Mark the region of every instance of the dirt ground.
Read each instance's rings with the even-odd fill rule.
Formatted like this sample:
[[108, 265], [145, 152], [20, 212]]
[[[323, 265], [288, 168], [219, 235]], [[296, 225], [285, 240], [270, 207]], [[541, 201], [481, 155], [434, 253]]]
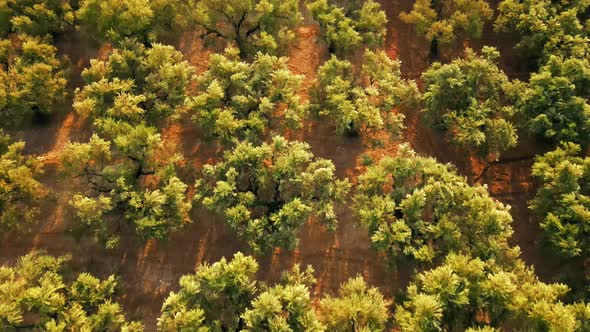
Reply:
[[[68, 141], [84, 141], [90, 136], [91, 128], [71, 112], [71, 107], [65, 107], [65, 111], [47, 123], [11, 133], [28, 144], [28, 152], [41, 155], [46, 159], [47, 166], [43, 181], [54, 193], [44, 209], [45, 221], [29, 236], [6, 235], [0, 244], [0, 263], [13, 262], [18, 257], [38, 247], [56, 255], [72, 253], [75, 271], [88, 271], [102, 277], [115, 273], [120, 277], [121, 301], [130, 317], [145, 322], [147, 332], [153, 330], [163, 299], [170, 291], [178, 289], [178, 277], [192, 272], [200, 264], [231, 256], [237, 251], [248, 252], [246, 246], [227, 230], [222, 220], [206, 212], [195, 209], [192, 224], [166, 241], [151, 241], [145, 244], [136, 243], [133, 239], [124, 239], [120, 250], [108, 251], [84, 238], [77, 240], [67, 231], [72, 215], [66, 205], [76, 184], [60, 175], [56, 157]], [[406, 138], [418, 152], [434, 156], [444, 162], [452, 162], [473, 183], [487, 184], [493, 196], [512, 206], [515, 233], [513, 242], [521, 247], [525, 261], [534, 266], [543, 280], [551, 281], [562, 266], [558, 261], [550, 259], [538, 247], [539, 230], [526, 206], [534, 191], [530, 171], [534, 155], [543, 151], [524, 137], [520, 145], [508, 153], [498, 162], [488, 165], [450, 146], [441, 135], [423, 126], [415, 114], [408, 114], [406, 123], [407, 128]], [[385, 268], [384, 260], [371, 249], [366, 230], [359, 226], [347, 205], [339, 209], [340, 223], [336, 233], [328, 232], [311, 220], [302, 231], [299, 246], [293, 252], [277, 251], [260, 260], [260, 278], [271, 282], [277, 280], [281, 272], [295, 263], [310, 264], [315, 268], [319, 283], [313, 291], [317, 294], [336, 291], [340, 283], [357, 274], [363, 275], [369, 284], [379, 287], [388, 297], [392, 297], [407, 283], [412, 271], [392, 271]], [[390, 21], [388, 26], [389, 34], [384, 48], [392, 58], [401, 59], [403, 75], [416, 80], [427, 66], [428, 44], [417, 37], [411, 28], [397, 19], [399, 12], [410, 8], [412, 0], [382, 0]], [[333, 126], [312, 120], [296, 137], [306, 139], [317, 156], [333, 160], [339, 176], [356, 177], [362, 169], [359, 165], [359, 158], [368, 149], [359, 139], [343, 138], [335, 135]], [[190, 184], [204, 163], [213, 162], [219, 150], [216, 146], [201, 140], [198, 129], [187, 120], [163, 129], [163, 135], [169, 144], [183, 153], [187, 161], [187, 169], [182, 172]], [[317, 38], [318, 27], [307, 23], [297, 30], [298, 40], [291, 53], [289, 65], [292, 70], [306, 76], [305, 88], [309, 87], [317, 69], [328, 56], [325, 48]], [[503, 54], [502, 65], [511, 77], [526, 79], [527, 71], [518, 66], [513, 37], [494, 34], [489, 26], [482, 39], [468, 44], [477, 50], [483, 45], [497, 46]], [[61, 52], [68, 55], [73, 65], [72, 77], [76, 78], [91, 58], [99, 56], [105, 51], [86, 43], [75, 35], [58, 42]], [[208, 52], [201, 47], [193, 34], [184, 34], [176, 44], [199, 72], [206, 69]], [[443, 57], [452, 57], [459, 50], [447, 50]], [[72, 87], [80, 86], [81, 82], [79, 78], [72, 80]], [[394, 147], [380, 152], [386, 154], [396, 152]]]

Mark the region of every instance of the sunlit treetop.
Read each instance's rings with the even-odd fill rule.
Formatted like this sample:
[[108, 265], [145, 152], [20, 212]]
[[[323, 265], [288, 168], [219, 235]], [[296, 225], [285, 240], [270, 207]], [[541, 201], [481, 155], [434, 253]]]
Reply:
[[239, 143], [233, 150], [226, 152], [222, 161], [214, 165], [206, 165], [203, 171], [203, 178], [197, 181], [195, 199], [211, 210], [215, 211], [224, 217], [230, 228], [238, 234], [256, 253], [265, 253], [277, 246], [289, 249], [293, 249], [297, 243], [299, 229], [303, 226], [310, 216], [314, 216], [317, 220], [330, 229], [335, 229], [338, 220], [335, 211], [336, 205], [344, 201], [350, 185], [347, 179], [339, 180], [335, 174], [335, 167], [331, 161], [314, 157], [307, 143], [295, 141], [291, 142], [277, 135], [270, 144], [254, 145], [248, 142]]
[[527, 267], [520, 260], [512, 267], [505, 267], [493, 261], [485, 261], [478, 258], [472, 258], [468, 255], [449, 254], [440, 266], [419, 273], [408, 287], [405, 301], [396, 306], [395, 323], [403, 332], [418, 331], [502, 331], [506, 329], [513, 329], [527, 331], [587, 331], [590, 314], [590, 306], [583, 303], [565, 304], [561, 302], [569, 290], [565, 284], [547, 284], [539, 281], [532, 269]]
[[207, 136], [218, 139], [225, 145], [235, 145], [238, 141], [245, 140], [257, 143], [261, 142], [275, 134], [299, 128], [307, 115], [307, 103], [298, 95], [304, 76], [293, 74], [288, 67], [286, 58], [258, 53], [250, 64], [239, 59], [237, 48], [227, 48], [224, 54], [211, 54], [209, 69], [197, 78], [198, 85], [196, 96], [187, 99], [188, 111]]
[[298, 0], [203, 0], [197, 2], [195, 8], [191, 14], [192, 22], [200, 32], [200, 36], [207, 42], [212, 42], [219, 39], [238, 48], [240, 57], [244, 59], [250, 58], [260, 52], [276, 55], [285, 54], [291, 42], [295, 36], [294, 29], [302, 19]]
[[69, 0], [0, 0], [0, 35], [4, 35], [11, 32], [17, 32], [35, 36], [42, 36], [59, 34], [71, 29], [74, 25], [74, 12]]
[[101, 42], [110, 42], [116, 44], [127, 38], [134, 38], [146, 45], [152, 44], [164, 37], [169, 37], [187, 27], [188, 22], [189, 2], [182, 0], [80, 0], [79, 8], [76, 13], [77, 23], [87, 36]]
[[447, 64], [435, 63], [423, 73], [424, 91], [423, 97], [425, 106], [422, 116], [428, 125], [444, 132], [450, 137], [451, 142], [473, 151], [491, 160], [497, 159], [502, 152], [516, 145], [517, 141], [517, 130], [513, 119], [515, 112], [513, 105], [516, 100], [515, 93], [520, 93], [502, 70], [497, 67], [497, 60], [500, 54], [495, 48], [485, 46], [479, 56], [472, 50], [467, 48], [464, 58], [458, 58]]
[[513, 232], [511, 226], [512, 218], [509, 211], [509, 207], [490, 197], [486, 186], [471, 186], [449, 165], [442, 164], [431, 158], [419, 156], [404, 143], [395, 157], [385, 157], [376, 165], [367, 168], [366, 172], [360, 176], [354, 206], [361, 223], [367, 227], [374, 247], [386, 255], [391, 265], [397, 267], [410, 263], [422, 266], [430, 266], [451, 252], [466, 253], [485, 260], [492, 259], [503, 262], [510, 262], [518, 255], [519, 250], [510, 246], [508, 240]]
[[385, 13], [381, 8], [380, 4], [372, 0], [369, 0], [362, 3], [353, 0], [349, 1], [344, 1], [342, 8], [339, 1], [325, 0], [311, 0], [307, 2], [307, 7], [311, 13], [312, 17], [320, 24], [322, 38], [327, 42], [330, 53], [336, 54], [341, 57], [350, 53], [356, 49], [364, 47], [372, 48], [379, 46], [384, 42], [387, 31], [386, 27], [387, 17]]
[[449, 45], [455, 43], [458, 39], [467, 38], [480, 38], [482, 34], [485, 22], [491, 20], [493, 15], [493, 11], [486, 0], [415, 0], [411, 12], [402, 12], [399, 17], [403, 22], [414, 25], [417, 32], [425, 37], [431, 44], [430, 56], [436, 56], [438, 52], [438, 45]]
[[560, 142], [572, 142], [584, 145], [590, 143], [590, 105], [588, 101], [590, 97], [590, 60], [586, 58], [563, 58], [556, 56], [551, 56], [545, 65], [540, 68], [538, 72], [532, 74], [526, 87], [519, 95], [517, 106], [526, 117], [528, 129], [542, 141], [556, 145]]
[[562, 1], [540, 0], [504, 0], [498, 5], [499, 14], [494, 27], [498, 31], [514, 31], [520, 33], [522, 38], [518, 44], [521, 49], [540, 66], [553, 55], [565, 57], [587, 58], [590, 54], [590, 3], [586, 1]]
[[87, 85], [75, 91], [74, 107], [79, 114], [96, 118], [109, 118], [133, 123], [144, 122], [154, 125], [167, 118], [172, 117], [184, 106], [186, 95], [186, 90], [193, 76], [194, 68], [186, 61], [181, 53], [171, 46], [156, 44], [148, 48], [130, 38], [122, 42], [118, 48], [113, 49], [105, 60], [92, 59], [89, 67], [82, 72], [82, 77]]
[[67, 82], [64, 64], [57, 57], [55, 47], [44, 42], [38, 37], [33, 37], [21, 35], [16, 38], [0, 40], [0, 127], [7, 128], [27, 124], [35, 117], [42, 117], [57, 111], [59, 106], [65, 99]]
[[535, 197], [531, 202], [530, 207], [541, 219], [540, 224], [545, 233], [547, 239], [557, 253], [569, 258], [590, 256], [590, 157], [581, 157], [582, 151], [578, 145], [571, 143], [562, 143], [564, 144], [553, 151], [537, 157], [532, 169], [533, 176], [539, 180], [541, 185]]
[[367, 286], [363, 278], [359, 276], [350, 279], [341, 285], [338, 296], [329, 296], [323, 299], [319, 305], [314, 305], [311, 291], [317, 282], [312, 266], [303, 269], [296, 263], [289, 271], [284, 271], [279, 282], [271, 285], [257, 280], [258, 263], [250, 256], [237, 252], [230, 261], [223, 257], [218, 263], [200, 265], [193, 274], [183, 276], [180, 280], [180, 290], [169, 294], [162, 307], [161, 316], [158, 320], [158, 331], [165, 331], [302, 331], [317, 332], [330, 331], [341, 332], [354, 330], [372, 332], [382, 332], [389, 317], [387, 307], [389, 303], [376, 288]]
[[395, 107], [399, 111], [414, 110], [418, 102], [419, 93], [415, 82], [401, 79], [400, 62], [392, 59], [383, 51], [374, 52], [367, 49], [364, 54], [363, 63], [359, 73], [358, 69], [354, 68], [351, 62], [333, 56], [319, 68], [317, 78], [311, 92], [311, 111], [318, 115], [330, 117], [335, 122], [337, 134], [354, 136], [372, 130], [385, 130], [394, 138], [398, 138], [403, 130], [404, 115], [394, 110]]
[[45, 187], [40, 183], [38, 179], [43, 170], [41, 161], [39, 159], [25, 155], [23, 151], [25, 146], [25, 142], [12, 142], [11, 138], [0, 129], [0, 230], [4, 231], [15, 230], [25, 230], [39, 218], [40, 212], [40, 203], [42, 199], [46, 197], [47, 191]]
[[117, 285], [114, 275], [102, 280], [87, 273], [80, 273], [75, 279], [70, 277], [65, 265], [69, 261], [69, 257], [57, 257], [48, 256], [38, 252], [33, 252], [20, 258], [15, 266], [0, 266], [0, 320], [0, 327], [3, 331], [24, 330], [63, 331], [101, 331], [112, 332], [119, 331], [138, 332], [143, 331], [143, 327], [140, 323], [127, 321], [122, 309], [118, 303], [113, 301]]

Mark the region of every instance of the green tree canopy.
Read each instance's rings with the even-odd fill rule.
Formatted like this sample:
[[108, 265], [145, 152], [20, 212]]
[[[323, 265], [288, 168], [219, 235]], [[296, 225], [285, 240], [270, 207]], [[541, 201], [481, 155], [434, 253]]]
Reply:
[[143, 331], [141, 323], [127, 321], [120, 305], [113, 300], [117, 284], [113, 275], [103, 281], [87, 273], [82, 273], [72, 280], [66, 275], [64, 264], [70, 259], [66, 257], [51, 257], [38, 252], [34, 252], [20, 258], [15, 266], [0, 266], [0, 328], [4, 331], [29, 330], [56, 331], [105, 331], [109, 332], [122, 331]]
[[282, 137], [278, 136], [273, 138], [272, 143], [255, 146], [248, 142], [239, 143], [234, 149], [225, 153], [223, 160], [215, 165], [206, 165], [203, 171], [203, 178], [197, 181], [195, 199], [200, 202], [207, 208], [216, 212], [223, 216], [231, 229], [248, 242], [249, 246], [258, 253], [266, 252], [276, 246], [293, 249], [297, 242], [297, 232], [312, 214], [330, 229], [334, 229], [337, 223], [337, 219], [334, 209], [335, 204], [343, 201], [350, 187], [348, 179], [338, 180], [335, 175], [335, 167], [331, 161], [314, 157], [308, 144], [296, 141], [290, 142]]
[[532, 270], [519, 261], [514, 267], [508, 268], [502, 267], [493, 261], [485, 261], [463, 255], [450, 254], [440, 266], [420, 273], [408, 287], [405, 301], [396, 307], [396, 322], [402, 331], [410, 331], [414, 332], [467, 330], [474, 331], [500, 331], [507, 327], [511, 330], [534, 331], [586, 331], [590, 314], [590, 306], [580, 303], [569, 305], [562, 303], [560, 299], [568, 292], [568, 286], [561, 284], [546, 284], [539, 281]]
[[180, 280], [181, 290], [177, 293], [171, 292], [162, 308], [162, 315], [158, 321], [158, 330], [163, 331], [290, 331], [323, 331], [323, 326], [319, 322], [311, 304], [309, 287], [315, 283], [314, 272], [310, 265], [302, 272], [297, 264], [290, 272], [285, 272], [281, 282], [271, 287], [259, 283], [255, 278], [259, 264], [251, 257], [238, 252], [229, 263], [225, 258], [211, 265], [205, 264], [198, 267], [195, 274], [183, 276]]
[[551, 56], [546, 64], [536, 73], [532, 74], [527, 87], [520, 95], [520, 99], [517, 106], [527, 117], [529, 129], [540, 138], [551, 143], [556, 144], [562, 141], [584, 144], [590, 143], [590, 105], [587, 100], [590, 96], [590, 63], [588, 58], [563, 58]]
[[135, 232], [141, 239], [164, 239], [172, 231], [180, 228], [189, 221], [188, 214], [192, 205], [184, 199], [187, 187], [176, 175], [176, 166], [183, 158], [167, 149], [155, 125], [173, 116], [182, 105], [192, 69], [174, 48], [157, 44], [147, 50], [140, 44], [129, 42], [128, 47], [113, 52], [106, 61], [92, 61], [91, 67], [82, 73], [88, 85], [76, 91], [74, 107], [79, 114], [91, 117], [94, 121], [95, 133], [88, 143], [69, 143], [62, 152], [62, 163], [67, 173], [81, 178], [86, 186], [83, 192], [75, 195], [71, 202], [80, 220], [95, 231], [95, 235], [109, 247], [115, 247], [119, 241], [119, 233]]
[[180, 289], [179, 293], [171, 292], [165, 301], [162, 308], [162, 314], [158, 321], [159, 331], [238, 331], [244, 328], [244, 322], [241, 316], [248, 307], [258, 291], [256, 277], [258, 269], [258, 263], [252, 257], [237, 253], [229, 263], [225, 258], [211, 265], [205, 264], [198, 267], [195, 274], [185, 275], [180, 280]]
[[589, 37], [590, 29], [590, 3], [586, 1], [562, 1], [540, 0], [504, 0], [498, 5], [499, 15], [495, 23], [496, 31], [518, 32], [523, 37], [517, 46], [524, 51], [530, 57], [536, 60], [538, 65], [542, 65], [551, 55], [566, 57], [587, 58], [590, 53], [590, 41]]
[[439, 129], [448, 133], [452, 142], [468, 149], [477, 151], [481, 155], [494, 159], [498, 159], [500, 153], [517, 144], [517, 131], [512, 121], [515, 111], [513, 105], [515, 99], [513, 95], [513, 86], [504, 72], [497, 67], [496, 61], [500, 53], [493, 47], [484, 47], [480, 57], [471, 49], [466, 50], [465, 58], [455, 59], [449, 64], [434, 63], [422, 76], [425, 91], [423, 95], [425, 106], [422, 116], [429, 126]]
[[392, 302], [385, 300], [378, 289], [373, 287], [369, 288], [361, 276], [349, 279], [349, 280], [340, 286], [338, 297], [328, 296], [321, 301], [319, 311], [320, 319], [326, 326], [328, 331], [341, 332], [356, 331], [379, 332], [385, 330], [385, 325], [389, 317], [388, 307]]
[[[151, 125], [157, 125], [163, 120], [175, 116], [184, 105], [186, 97], [186, 90], [193, 77], [194, 68], [184, 59], [182, 53], [171, 46], [155, 44], [151, 47], [147, 48], [133, 39], [125, 39], [118, 48], [114, 48], [105, 61], [94, 59], [90, 60], [90, 66], [81, 73], [86, 85], [82, 88], [77, 90], [75, 95], [74, 106], [78, 113], [96, 118], [107, 118], [120, 117], [120, 120], [134, 123], [143, 121]], [[114, 106], [120, 108], [122, 113], [112, 114]]]
[[101, 42], [106, 41], [117, 43], [127, 38], [135, 38], [145, 44], [150, 44], [158, 40], [162, 36], [183, 28], [188, 24], [189, 2], [182, 0], [80, 0], [80, 7], [76, 13], [77, 20], [84, 31], [93, 38]]
[[378, 165], [369, 167], [364, 174], [360, 176], [354, 205], [361, 223], [367, 227], [374, 247], [385, 254], [392, 265], [397, 266], [404, 262], [415, 262], [425, 265], [433, 263], [450, 252], [460, 252], [484, 259], [496, 259], [500, 261], [511, 261], [518, 253], [518, 248], [511, 248], [508, 243], [508, 239], [512, 234], [511, 224], [512, 220], [508, 207], [490, 197], [486, 187], [468, 185], [465, 179], [457, 174], [451, 166], [438, 163], [435, 159], [419, 156], [404, 143], [394, 158], [384, 157]]
[[56, 48], [43, 42], [38, 37], [21, 36], [12, 40], [0, 40], [0, 117], [1, 127], [7, 128], [21, 125], [28, 122], [35, 115], [46, 115], [54, 112], [57, 105], [63, 101], [66, 95], [66, 88], [67, 82], [63, 64], [56, 57]]
[[535, 197], [530, 204], [531, 209], [542, 218], [541, 227], [546, 233], [548, 240], [558, 253], [566, 257], [574, 257], [579, 256], [586, 257], [590, 256], [590, 157], [579, 157], [581, 153], [579, 146], [572, 143], [566, 143], [554, 150], [536, 158], [532, 171], [533, 176], [539, 180], [541, 185]]
[[42, 36], [51, 35], [64, 32], [74, 25], [74, 12], [70, 4], [70, 0], [0, 0], [0, 35], [5, 35], [11, 32], [17, 32], [35, 36]]
[[393, 109], [398, 107], [404, 109], [413, 108], [417, 103], [418, 90], [415, 83], [401, 78], [400, 61], [390, 59], [386, 53], [381, 51], [375, 52], [366, 49], [364, 56], [364, 61], [359, 76], [355, 71], [351, 63], [346, 60], [341, 60], [333, 56], [318, 69], [318, 76], [312, 91], [312, 99], [311, 110], [316, 114], [329, 116], [336, 124], [336, 130], [338, 134], [351, 135], [357, 135], [363, 131], [384, 129], [395, 137], [399, 136], [403, 128], [403, 114], [395, 112]]
[[260, 52], [276, 55], [283, 53], [287, 50], [290, 41], [294, 39], [295, 35], [293, 30], [302, 19], [297, 0], [203, 0], [197, 2], [192, 17], [193, 22], [201, 31], [201, 37], [207, 42], [211, 42], [217, 39], [221, 39], [228, 43], [233, 43], [239, 50], [240, 57], [244, 58], [255, 55]]
[[236, 48], [227, 48], [225, 54], [211, 54], [209, 69], [198, 78], [198, 91], [196, 96], [190, 98], [187, 103], [189, 111], [195, 120], [208, 136], [219, 138], [225, 145], [232, 145], [242, 140], [246, 140], [258, 143], [262, 141], [270, 135], [269, 130], [278, 131], [283, 128], [295, 129], [301, 126], [303, 120], [306, 116], [308, 106], [301, 99], [298, 94], [303, 79], [302, 75], [295, 75], [287, 68], [287, 59], [259, 53], [255, 57], [252, 63], [241, 62]]
[[338, 5], [337, 1], [329, 0], [308, 0], [307, 7], [314, 20], [318, 21], [321, 28], [322, 38], [327, 42], [330, 53], [333, 53], [341, 57], [362, 46], [372, 47], [379, 46], [384, 42], [387, 31], [386, 27], [387, 17], [385, 13], [381, 8], [380, 4], [372, 0], [361, 2], [353, 0], [349, 1], [342, 7]]
[[39, 206], [40, 200], [44, 198], [46, 194], [46, 188], [37, 180], [42, 171], [42, 164], [39, 159], [27, 156], [22, 153], [25, 146], [25, 142], [12, 142], [9, 136], [0, 129], [0, 229], [5, 230], [24, 229], [26, 225], [31, 223], [37, 220], [39, 215]]
[[271, 286], [256, 280], [255, 276], [258, 271], [258, 264], [252, 257], [237, 253], [230, 262], [224, 258], [211, 265], [206, 264], [199, 266], [194, 274], [183, 276], [180, 280], [180, 291], [170, 293], [162, 308], [162, 314], [158, 321], [158, 331], [197, 331], [201, 332], [216, 331], [306, 331], [311, 332], [334, 331], [383, 331], [384, 324], [388, 317], [387, 307], [390, 303], [384, 299], [377, 289], [368, 287], [360, 276], [351, 279], [342, 285], [338, 297], [326, 297], [318, 307], [313, 305], [310, 290], [316, 283], [313, 267], [309, 266], [303, 271], [298, 264], [284, 272], [280, 281]]
[[480, 38], [486, 21], [489, 21], [493, 15], [493, 11], [486, 0], [416, 0], [413, 5], [412, 11], [408, 13], [404, 12], [400, 13], [400, 19], [405, 23], [414, 25], [416, 30], [419, 34], [424, 35], [427, 40], [431, 42], [431, 56], [436, 56], [438, 53], [438, 45], [448, 45], [453, 44], [458, 38]]

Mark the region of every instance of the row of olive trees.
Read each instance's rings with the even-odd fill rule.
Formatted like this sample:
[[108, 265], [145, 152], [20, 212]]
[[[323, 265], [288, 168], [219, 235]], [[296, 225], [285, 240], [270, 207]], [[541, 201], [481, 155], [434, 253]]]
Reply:
[[496, 29], [517, 32], [522, 36], [518, 46], [531, 60], [538, 70], [531, 74], [525, 94], [520, 103], [530, 121], [532, 131], [545, 140], [559, 146], [554, 150], [536, 158], [532, 175], [539, 180], [540, 188], [530, 207], [541, 219], [540, 225], [553, 249], [563, 257], [589, 259], [590, 250], [590, 157], [583, 157], [590, 142], [590, 61], [590, 3], [584, 2], [525, 1], [505, 0], [500, 5], [500, 15], [496, 23]]
[[[194, 273], [180, 277], [180, 290], [169, 294], [163, 304], [157, 326], [159, 331], [382, 331], [392, 322], [402, 331], [499, 331], [504, 325], [524, 330], [547, 331], [587, 331], [590, 314], [590, 306], [581, 303], [564, 304], [559, 300], [567, 291], [566, 285], [541, 283], [519, 260], [510, 267], [464, 254], [450, 253], [438, 267], [419, 273], [408, 287], [404, 297], [394, 308], [394, 315], [390, 314], [391, 301], [385, 298], [378, 289], [367, 285], [361, 276], [351, 278], [341, 285], [336, 296], [326, 295], [319, 299], [314, 298], [311, 290], [316, 282], [313, 268], [309, 265], [304, 271], [297, 265], [285, 272], [278, 283], [270, 285], [257, 280], [258, 264], [254, 258], [238, 253], [229, 261], [224, 258], [213, 264], [200, 265]], [[118, 293], [118, 282], [113, 275], [103, 280], [84, 272], [75, 277], [66, 264], [70, 257], [52, 257], [36, 251], [20, 258], [15, 266], [0, 266], [0, 325], [1, 330], [90, 331], [144, 331], [141, 323], [128, 320], [120, 305], [115, 300]]]

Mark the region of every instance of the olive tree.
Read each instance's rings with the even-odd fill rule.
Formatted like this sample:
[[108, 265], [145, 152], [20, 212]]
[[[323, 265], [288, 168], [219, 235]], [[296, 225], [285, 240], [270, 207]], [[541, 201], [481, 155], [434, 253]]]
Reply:
[[197, 2], [192, 15], [192, 23], [200, 30], [200, 36], [208, 43], [220, 39], [229, 44], [233, 44], [237, 47], [242, 58], [246, 58], [255, 55], [258, 51], [275, 55], [286, 52], [289, 42], [295, 38], [294, 29], [302, 19], [297, 0], [205, 0]]
[[448, 64], [434, 63], [422, 76], [425, 90], [423, 96], [425, 108], [421, 115], [429, 126], [444, 131], [449, 135], [452, 142], [491, 159], [498, 159], [502, 152], [517, 144], [517, 131], [512, 119], [515, 112], [513, 105], [515, 99], [513, 86], [504, 72], [497, 67], [496, 61], [500, 53], [493, 47], [484, 47], [480, 57], [471, 49], [466, 50], [465, 58], [456, 59]]
[[289, 270], [284, 272], [279, 282], [272, 286], [255, 280], [259, 264], [251, 257], [238, 252], [230, 262], [224, 258], [215, 263], [200, 265], [193, 274], [183, 276], [180, 280], [180, 290], [169, 294], [162, 307], [161, 316], [158, 320], [158, 331], [308, 331], [312, 332], [333, 331], [382, 331], [388, 316], [387, 307], [389, 303], [376, 288], [367, 287], [362, 277], [352, 278], [341, 286], [338, 298], [329, 296], [322, 300], [319, 306], [314, 305], [310, 290], [316, 283], [313, 267], [309, 266], [305, 269], [296, 264]]
[[12, 40], [6, 39], [0, 41], [0, 120], [4, 128], [17, 126], [27, 123], [33, 117], [47, 115], [55, 112], [58, 105], [65, 100], [67, 80], [64, 67], [56, 55], [56, 48], [43, 42], [37, 37], [20, 36]]
[[260, 53], [255, 56], [252, 63], [241, 62], [236, 48], [227, 48], [224, 54], [211, 54], [209, 69], [197, 78], [198, 86], [196, 95], [190, 98], [187, 103], [188, 112], [192, 115], [193, 120], [200, 126], [207, 136], [219, 138], [225, 145], [233, 145], [243, 140], [259, 143], [274, 132], [280, 133], [285, 128], [296, 129], [301, 126], [307, 112], [307, 105], [298, 94], [303, 79], [302, 75], [295, 75], [287, 68], [287, 59]]
[[320, 319], [326, 326], [328, 331], [340, 332], [355, 331], [364, 331], [373, 332], [384, 331], [389, 315], [388, 306], [392, 303], [385, 299], [378, 289], [374, 287], [368, 287], [361, 275], [350, 279], [341, 285], [337, 297], [328, 296], [321, 300], [319, 311]]
[[43, 36], [56, 34], [65, 32], [74, 25], [74, 12], [71, 5], [70, 0], [2, 0], [0, 3], [0, 35], [5, 35], [11, 32], [17, 32], [35, 36]]
[[460, 38], [480, 38], [486, 21], [492, 20], [493, 12], [487, 1], [483, 0], [416, 0], [413, 5], [412, 9], [409, 13], [405, 12], [400, 13], [400, 19], [405, 23], [414, 25], [417, 32], [422, 35], [431, 43], [430, 52], [430, 56], [434, 57], [438, 55], [438, 45], [450, 45], [454, 43]]
[[239, 331], [245, 326], [241, 316], [248, 307], [258, 291], [256, 276], [258, 269], [258, 263], [251, 256], [246, 256], [241, 253], [236, 253], [232, 260], [228, 261], [224, 258], [212, 265], [204, 264], [199, 266], [194, 274], [186, 275], [180, 279], [180, 290], [176, 293], [172, 291], [166, 299], [161, 309], [162, 314], [158, 321], [158, 328], [162, 331], [184, 330], [199, 331]]
[[21, 257], [15, 266], [0, 266], [0, 327], [3, 331], [24, 330], [63, 331], [143, 331], [143, 327], [140, 323], [127, 321], [120, 305], [113, 301], [117, 285], [115, 278], [111, 275], [106, 280], [101, 280], [87, 273], [81, 273], [74, 279], [65, 273], [66, 269], [64, 265], [70, 257], [57, 257], [48, 256], [38, 252], [33, 252], [25, 256]]
[[527, 86], [520, 95], [517, 106], [526, 117], [528, 126], [532, 133], [544, 141], [554, 144], [564, 141], [586, 144], [590, 143], [590, 105], [588, 101], [590, 97], [590, 63], [588, 58], [564, 58], [551, 56], [545, 65], [537, 72], [532, 74]]
[[[148, 48], [132, 39], [123, 40], [119, 47], [112, 50], [106, 60], [91, 59], [89, 67], [82, 72], [82, 77], [85, 82], [85, 86], [75, 92], [74, 107], [78, 113], [100, 119], [121, 117], [121, 120], [132, 123], [144, 122], [151, 125], [156, 125], [169, 118], [174, 118], [185, 105], [186, 90], [193, 77], [194, 68], [183, 57], [182, 53], [171, 46], [156, 44]], [[121, 108], [121, 113], [113, 114], [114, 107]]]
[[509, 207], [491, 198], [485, 186], [470, 186], [451, 166], [438, 163], [435, 159], [419, 156], [406, 145], [402, 143], [396, 156], [383, 158], [379, 164], [368, 167], [365, 173], [359, 176], [354, 206], [361, 223], [367, 227], [374, 247], [385, 255], [392, 266], [396, 267], [405, 262], [429, 266], [450, 252], [460, 252], [484, 259], [495, 259], [499, 261], [510, 261], [518, 252], [518, 248], [511, 248], [507, 242], [513, 231], [511, 227], [512, 218], [509, 212]]
[[188, 215], [191, 205], [185, 198], [187, 187], [176, 175], [176, 167], [183, 157], [168, 151], [155, 125], [177, 114], [182, 105], [192, 69], [174, 48], [157, 44], [148, 49], [132, 41], [125, 48], [114, 50], [106, 61], [93, 60], [90, 67], [81, 74], [88, 84], [76, 92], [74, 107], [78, 113], [93, 120], [95, 132], [88, 143], [68, 143], [62, 154], [62, 163], [67, 174], [78, 176], [85, 185], [84, 191], [75, 195], [70, 202], [81, 222], [95, 231], [96, 236], [110, 248], [117, 246], [121, 234], [134, 233], [141, 239], [165, 239], [171, 231], [178, 229], [190, 221]]
[[187, 14], [190, 10], [188, 1], [182, 0], [81, 0], [79, 8], [76, 13], [77, 20], [81, 28], [90, 36], [100, 42], [107, 41], [117, 43], [127, 38], [136, 38], [144, 44], [149, 45], [155, 42], [161, 37], [185, 28], [190, 20]]
[[394, 107], [402, 110], [411, 109], [417, 105], [418, 90], [415, 83], [401, 78], [400, 61], [390, 59], [386, 53], [381, 51], [375, 52], [366, 49], [364, 56], [364, 61], [359, 75], [355, 71], [351, 63], [346, 60], [341, 60], [333, 56], [318, 69], [318, 76], [312, 89], [312, 103], [310, 107], [315, 114], [331, 118], [336, 123], [336, 132], [341, 135], [355, 136], [363, 132], [374, 130], [386, 130], [393, 137], [398, 137], [403, 129], [403, 114], [394, 111]]
[[365, 1], [361, 4], [357, 1], [345, 1], [346, 4], [342, 8], [336, 1], [330, 0], [308, 0], [307, 7], [314, 20], [318, 21], [321, 28], [321, 35], [328, 45], [329, 51], [339, 56], [343, 56], [362, 46], [371, 47], [381, 46], [384, 42], [387, 31], [386, 27], [387, 21], [387, 17], [385, 13], [381, 8], [380, 4], [372, 0]]
[[222, 160], [214, 165], [206, 165], [203, 170], [203, 178], [197, 180], [195, 199], [207, 208], [223, 216], [231, 229], [248, 242], [249, 246], [257, 253], [266, 252], [276, 246], [293, 249], [297, 242], [297, 232], [310, 216], [314, 216], [331, 230], [335, 229], [337, 222], [334, 206], [344, 200], [350, 186], [348, 179], [340, 180], [336, 178], [334, 165], [331, 161], [314, 157], [308, 144], [296, 141], [290, 142], [279, 136], [275, 136], [270, 144], [254, 145], [248, 142], [239, 143], [233, 150], [226, 152]]
[[9, 136], [5, 134], [0, 129], [0, 229], [5, 230], [22, 230], [29, 224], [37, 220], [40, 212], [39, 207], [40, 202], [46, 195], [46, 189], [37, 179], [42, 172], [42, 164], [40, 160], [34, 157], [27, 156], [23, 152], [25, 146], [25, 142], [12, 142]]
[[310, 266], [302, 272], [297, 264], [291, 271], [284, 273], [282, 281], [273, 287], [265, 286], [259, 287], [259, 282], [255, 279], [259, 264], [251, 257], [238, 252], [230, 262], [224, 258], [211, 265], [206, 264], [199, 266], [194, 274], [183, 276], [180, 280], [181, 290], [177, 293], [171, 292], [162, 308], [162, 314], [158, 321], [158, 330], [163, 331], [176, 331], [180, 330], [201, 331], [259, 331], [263, 330], [292, 331], [323, 331], [323, 326], [319, 323], [311, 304], [309, 287], [315, 282], [314, 271]]
[[590, 22], [588, 14], [590, 4], [585, 1], [520, 0], [504, 0], [498, 6], [499, 14], [495, 24], [496, 31], [517, 32], [521, 35], [521, 39], [517, 46], [535, 61], [534, 64], [541, 65], [548, 60], [551, 55], [566, 57], [586, 58], [590, 53]]
[[487, 261], [461, 254], [450, 254], [440, 266], [420, 273], [407, 288], [406, 300], [396, 306], [396, 323], [402, 331], [452, 331], [456, 330], [485, 331], [500, 331], [508, 327], [515, 330], [546, 331], [585, 331], [590, 313], [590, 306], [583, 303], [565, 304], [560, 301], [568, 291], [568, 286], [561, 284], [547, 284], [539, 281], [532, 270], [519, 261], [513, 267], [503, 267], [492, 260]]
[[581, 153], [579, 145], [571, 143], [566, 143], [554, 150], [536, 158], [532, 171], [533, 176], [539, 180], [541, 185], [535, 197], [530, 204], [531, 209], [542, 218], [540, 224], [550, 243], [561, 255], [571, 258], [579, 256], [584, 257], [590, 257], [590, 157], [580, 157]]

